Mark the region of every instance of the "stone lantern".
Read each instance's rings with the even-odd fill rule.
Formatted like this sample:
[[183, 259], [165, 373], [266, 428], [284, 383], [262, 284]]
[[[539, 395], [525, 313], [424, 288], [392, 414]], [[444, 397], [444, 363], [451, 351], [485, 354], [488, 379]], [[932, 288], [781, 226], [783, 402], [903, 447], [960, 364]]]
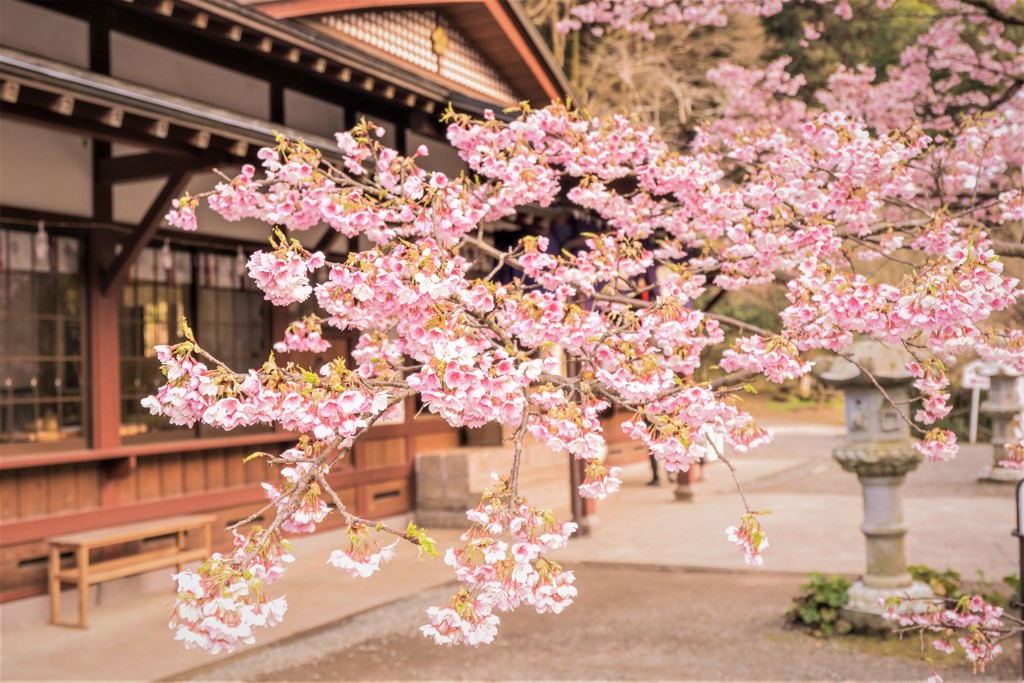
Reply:
[[1003, 467], [999, 464], [1007, 457], [1005, 446], [1013, 440], [1013, 422], [1020, 416], [1024, 416], [1024, 408], [1018, 395], [1016, 386], [1020, 375], [1016, 373], [1011, 373], [998, 366], [991, 366], [987, 373], [990, 383], [987, 399], [980, 406], [981, 411], [991, 419], [992, 429], [993, 464], [983, 469], [978, 475], [980, 480], [996, 482], [1016, 482], [1024, 480], [1024, 471]]
[[[922, 456], [913, 446], [908, 424], [904, 419], [913, 379], [905, 366], [910, 359], [903, 350], [872, 340], [860, 340], [847, 347], [846, 352], [856, 363], [840, 357], [816, 373], [822, 382], [843, 389], [845, 396], [846, 439], [832, 453], [844, 470], [857, 474], [863, 490], [864, 522], [861, 528], [866, 537], [867, 571], [849, 590], [849, 602], [843, 615], [856, 626], [863, 628], [887, 628], [878, 600], [895, 596], [918, 598], [933, 597], [933, 592], [925, 583], [913, 581], [907, 570], [904, 540], [907, 529], [904, 519], [902, 492], [905, 475], [919, 465]], [[857, 364], [868, 370], [897, 406], [890, 405], [873, 381]]]

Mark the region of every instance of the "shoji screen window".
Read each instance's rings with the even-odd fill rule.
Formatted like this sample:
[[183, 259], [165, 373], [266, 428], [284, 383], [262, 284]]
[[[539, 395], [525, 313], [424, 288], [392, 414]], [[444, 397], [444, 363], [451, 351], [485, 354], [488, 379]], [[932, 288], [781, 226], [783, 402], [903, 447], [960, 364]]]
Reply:
[[9, 452], [76, 448], [85, 446], [85, 412], [84, 285], [82, 244], [77, 238], [49, 235], [42, 227], [37, 231], [0, 228], [0, 447]]

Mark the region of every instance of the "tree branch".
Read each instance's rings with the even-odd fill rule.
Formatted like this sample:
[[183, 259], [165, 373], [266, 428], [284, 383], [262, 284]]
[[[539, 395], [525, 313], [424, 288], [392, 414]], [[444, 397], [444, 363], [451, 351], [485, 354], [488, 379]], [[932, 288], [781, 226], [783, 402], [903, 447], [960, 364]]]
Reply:
[[1017, 243], [999, 240], [992, 240], [992, 248], [1001, 256], [1014, 257], [1020, 257], [1024, 258], [1024, 243]]
[[1001, 10], [997, 7], [984, 0], [959, 0], [965, 4], [980, 10], [990, 18], [1005, 24], [1017, 26], [1024, 26], [1024, 18], [1013, 16]]

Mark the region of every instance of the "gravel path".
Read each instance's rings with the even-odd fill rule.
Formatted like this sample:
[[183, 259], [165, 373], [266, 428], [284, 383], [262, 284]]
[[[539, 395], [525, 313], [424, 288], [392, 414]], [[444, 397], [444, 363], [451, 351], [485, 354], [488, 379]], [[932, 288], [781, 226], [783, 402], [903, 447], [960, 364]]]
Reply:
[[[780, 616], [803, 580], [802, 576], [762, 572], [724, 573], [648, 567], [586, 564], [576, 568], [579, 597], [562, 615], [540, 615], [524, 610], [504, 617], [495, 643], [477, 648], [440, 648], [418, 634], [426, 606], [443, 602], [451, 591], [433, 591], [350, 618], [339, 623], [229, 660], [225, 665], [193, 672], [186, 680], [754, 680], [860, 680], [869, 681], [924, 680], [931, 669], [918, 659], [917, 641], [879, 640], [858, 637], [823, 640], [783, 627]], [[1016, 641], [986, 674], [973, 678], [969, 666], [952, 667], [952, 660], [942, 662], [946, 681], [1019, 680], [1021, 650]]]

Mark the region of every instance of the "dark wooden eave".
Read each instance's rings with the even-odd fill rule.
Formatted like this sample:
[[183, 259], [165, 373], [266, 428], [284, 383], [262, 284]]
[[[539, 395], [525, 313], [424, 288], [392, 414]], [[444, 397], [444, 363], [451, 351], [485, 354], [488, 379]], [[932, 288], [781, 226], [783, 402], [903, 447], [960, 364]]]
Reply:
[[[431, 80], [420, 73], [404, 69], [353, 47], [332, 39], [320, 32], [295, 22], [281, 21], [258, 11], [227, 0], [92, 0], [76, 3], [61, 2], [55, 5], [43, 0], [29, 0], [89, 21], [89, 5], [96, 3], [115, 8], [122, 17], [139, 16], [156, 25], [165, 25], [180, 33], [193, 34], [251, 56], [257, 62], [263, 62], [375, 97], [410, 110], [420, 110], [429, 114], [441, 112], [449, 102], [458, 99], [466, 112], [477, 114], [489, 109], [500, 109], [506, 105], [481, 98], [467, 97]], [[130, 26], [119, 27], [113, 27], [133, 34]]]
[[276, 131], [294, 139], [301, 139], [329, 154], [336, 144], [333, 140], [311, 135], [273, 123], [245, 117], [225, 110], [7, 48], [0, 48], [0, 111], [5, 115], [69, 128], [104, 139], [142, 144], [154, 150], [178, 152], [213, 152], [223, 160], [241, 160], [250, 158], [255, 149], [274, 143]]

